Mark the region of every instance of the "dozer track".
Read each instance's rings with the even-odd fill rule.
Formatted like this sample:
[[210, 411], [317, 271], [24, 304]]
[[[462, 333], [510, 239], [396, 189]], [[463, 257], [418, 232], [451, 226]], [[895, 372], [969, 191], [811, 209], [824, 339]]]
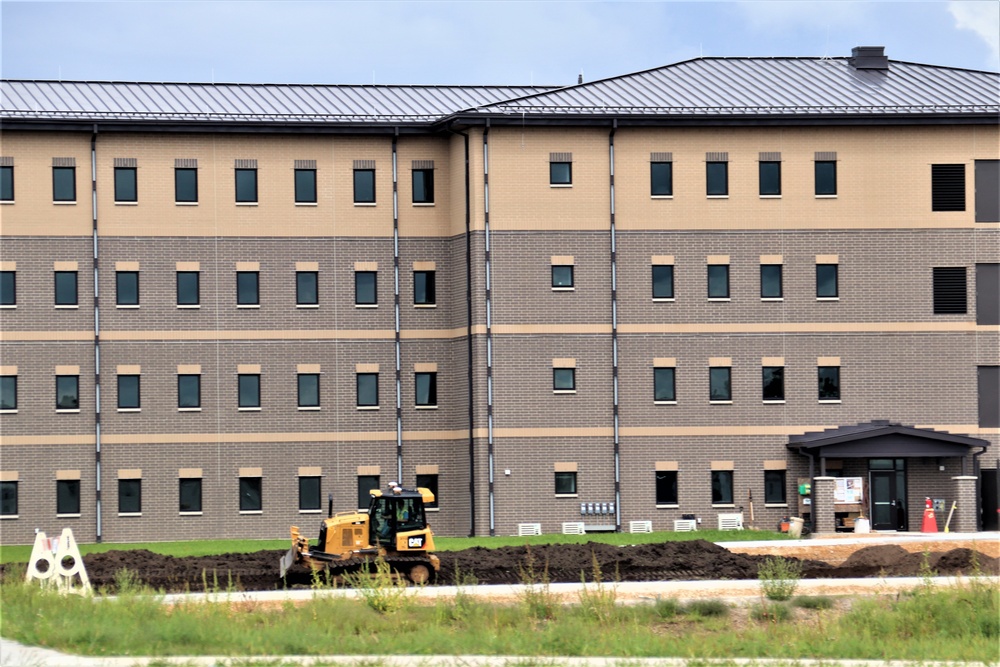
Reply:
[[[404, 556], [399, 555], [383, 557], [392, 571], [417, 584], [432, 584], [436, 581], [437, 570], [432, 556]], [[375, 557], [357, 557], [341, 560], [327, 560], [321, 557], [310, 556], [312, 563], [301, 563], [307, 567], [311, 566], [317, 571], [340, 581], [344, 575], [361, 572], [366, 566], [373, 563]]]

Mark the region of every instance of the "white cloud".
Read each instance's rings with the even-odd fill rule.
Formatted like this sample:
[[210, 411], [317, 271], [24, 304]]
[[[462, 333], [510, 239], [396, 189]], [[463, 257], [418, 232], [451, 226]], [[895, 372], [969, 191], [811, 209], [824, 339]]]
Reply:
[[995, 0], [976, 0], [972, 1], [953, 1], [949, 2], [948, 8], [955, 20], [956, 28], [963, 30], [970, 30], [986, 43], [990, 49], [994, 62], [1000, 59], [1000, 3]]

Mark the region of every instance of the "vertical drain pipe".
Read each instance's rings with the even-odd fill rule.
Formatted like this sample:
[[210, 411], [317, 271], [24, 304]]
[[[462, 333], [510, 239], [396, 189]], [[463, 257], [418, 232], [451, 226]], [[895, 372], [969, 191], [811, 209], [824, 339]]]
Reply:
[[394, 131], [392, 142], [393, 231], [394, 305], [394, 319], [396, 407], [396, 432], [397, 484], [404, 485], [403, 474], [402, 412], [401, 405], [401, 338], [400, 315], [399, 264], [399, 227], [398, 204], [398, 163], [397, 144], [399, 132], [398, 126]]
[[617, 128], [617, 120], [613, 120], [609, 138], [610, 213], [611, 285], [612, 344], [613, 412], [615, 518], [616, 532], [621, 532], [621, 494], [620, 471], [619, 375], [618, 350], [617, 291], [616, 231], [615, 208], [615, 166], [614, 139]]
[[102, 543], [102, 487], [101, 450], [102, 446], [101, 429], [100, 355], [99, 287], [99, 259], [96, 166], [96, 145], [98, 130], [98, 126], [94, 123], [91, 141], [92, 205], [93, 276], [94, 294], [94, 318], [95, 402], [95, 489], [96, 511], [96, 543]]
[[489, 149], [488, 136], [491, 122], [487, 119], [483, 134], [484, 215], [485, 235], [485, 284], [487, 380], [488, 482], [489, 504], [489, 536], [495, 536], [494, 440], [493, 435], [493, 374], [492, 351], [491, 277], [491, 243], [489, 213]]

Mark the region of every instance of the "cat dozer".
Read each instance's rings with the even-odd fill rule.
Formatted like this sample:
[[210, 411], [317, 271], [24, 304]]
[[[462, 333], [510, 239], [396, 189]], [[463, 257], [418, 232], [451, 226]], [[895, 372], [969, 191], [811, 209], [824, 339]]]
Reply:
[[431, 553], [434, 549], [433, 534], [426, 520], [425, 505], [434, 502], [434, 494], [427, 488], [405, 489], [393, 483], [386, 491], [372, 490], [368, 511], [353, 511], [333, 513], [332, 495], [329, 500], [328, 518], [323, 520], [315, 547], [310, 545], [297, 526], [291, 526], [291, 549], [280, 559], [280, 574], [282, 578], [293, 565], [300, 564], [310, 567], [314, 571], [325, 571], [332, 576], [359, 571], [369, 561], [381, 556], [395, 572], [418, 584], [433, 583], [440, 568], [440, 559]]

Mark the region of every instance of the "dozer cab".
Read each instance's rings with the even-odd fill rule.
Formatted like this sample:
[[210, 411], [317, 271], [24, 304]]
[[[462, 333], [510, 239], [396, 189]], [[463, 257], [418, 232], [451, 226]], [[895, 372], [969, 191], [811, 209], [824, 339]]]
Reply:
[[330, 496], [328, 516], [321, 524], [319, 537], [314, 547], [295, 525], [291, 527], [291, 548], [280, 560], [280, 576], [284, 577], [289, 568], [298, 563], [310, 567], [315, 571], [324, 570], [335, 576], [360, 570], [368, 560], [382, 556], [392, 569], [418, 584], [433, 582], [440, 567], [440, 560], [431, 553], [434, 549], [433, 534], [426, 520], [425, 505], [434, 501], [434, 494], [427, 488], [406, 489], [392, 483], [386, 493], [372, 489], [368, 511], [351, 511], [334, 514]]

